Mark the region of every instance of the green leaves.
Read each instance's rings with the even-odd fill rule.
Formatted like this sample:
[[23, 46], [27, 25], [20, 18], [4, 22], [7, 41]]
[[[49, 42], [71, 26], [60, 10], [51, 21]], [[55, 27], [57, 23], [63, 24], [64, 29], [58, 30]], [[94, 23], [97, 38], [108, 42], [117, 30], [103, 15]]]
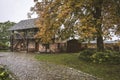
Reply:
[[7, 21], [8, 22], [0, 23], [0, 43], [4, 44], [5, 46], [6, 42], [10, 41], [9, 40], [10, 34], [10, 31], [8, 31], [9, 28], [15, 24], [15, 23]]
[[0, 65], [0, 80], [12, 80], [9, 75], [9, 72], [7, 70], [6, 71], [4, 67]]
[[90, 61], [94, 63], [104, 63], [115, 64], [119, 64], [120, 62], [120, 54], [118, 52], [107, 50], [103, 52], [99, 52], [91, 50], [85, 50], [81, 52], [80, 51], [80, 55], [79, 58], [85, 61]]

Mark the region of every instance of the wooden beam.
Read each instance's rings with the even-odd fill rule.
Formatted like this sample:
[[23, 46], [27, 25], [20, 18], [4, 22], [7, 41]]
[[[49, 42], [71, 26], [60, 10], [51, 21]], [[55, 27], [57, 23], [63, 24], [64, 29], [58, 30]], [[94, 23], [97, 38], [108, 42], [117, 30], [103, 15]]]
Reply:
[[[37, 51], [38, 53], [39, 49], [39, 40], [35, 39], [35, 51]], [[37, 40], [37, 41], [36, 42], [36, 40]]]
[[28, 34], [28, 30], [25, 30], [25, 32], [24, 36], [26, 40], [26, 51], [29, 52], [29, 40], [27, 36]]
[[14, 50], [14, 46], [13, 48], [14, 44], [13, 41], [14, 43], [14, 31], [12, 31], [12, 35], [10, 37], [11, 49], [12, 53]]
[[29, 39], [25, 40], [27, 41], [26, 44], [27, 50], [25, 51], [29, 52]]

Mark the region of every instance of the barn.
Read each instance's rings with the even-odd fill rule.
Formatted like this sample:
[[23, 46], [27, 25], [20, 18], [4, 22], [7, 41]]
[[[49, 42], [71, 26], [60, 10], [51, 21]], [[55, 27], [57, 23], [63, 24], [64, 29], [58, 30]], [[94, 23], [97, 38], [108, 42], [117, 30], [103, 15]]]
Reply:
[[60, 41], [52, 42], [54, 43], [44, 44], [42, 43], [39, 38], [36, 38], [34, 37], [37, 32], [38, 32], [38, 28], [35, 25], [35, 20], [37, 19], [29, 19], [27, 20], [23, 20], [13, 26], [9, 29], [11, 32], [10, 41], [11, 45], [10, 49], [12, 50], [10, 51], [21, 51], [32, 52], [30, 51], [35, 52], [50, 52], [54, 53], [65, 52], [79, 52], [80, 48], [80, 45], [77, 40]]

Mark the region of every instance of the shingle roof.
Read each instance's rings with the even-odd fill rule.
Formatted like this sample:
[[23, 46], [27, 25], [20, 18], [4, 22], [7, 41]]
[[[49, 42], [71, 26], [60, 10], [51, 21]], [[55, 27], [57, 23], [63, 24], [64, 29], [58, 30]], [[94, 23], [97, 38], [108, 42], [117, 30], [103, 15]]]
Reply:
[[13, 30], [20, 30], [33, 28], [38, 28], [34, 25], [36, 24], [34, 23], [36, 19], [30, 19], [26, 20], [23, 20], [16, 24], [10, 28], [8, 29], [12, 31]]

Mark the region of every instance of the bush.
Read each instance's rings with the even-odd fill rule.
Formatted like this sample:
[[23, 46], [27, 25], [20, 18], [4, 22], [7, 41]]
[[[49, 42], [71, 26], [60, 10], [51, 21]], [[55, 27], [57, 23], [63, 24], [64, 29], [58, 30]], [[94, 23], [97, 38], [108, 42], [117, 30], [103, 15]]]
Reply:
[[[120, 63], [120, 53], [113, 51], [107, 50], [103, 52], [92, 51], [90, 52], [84, 51], [80, 53], [80, 59], [86, 60], [87, 61], [91, 61], [95, 63], [107, 63], [105, 62], [115, 64]], [[90, 53], [92, 54], [89, 54]], [[87, 54], [88, 54], [88, 55], [87, 56]]]
[[0, 80], [12, 80], [9, 76], [9, 74], [2, 65], [1, 67], [0, 65]]
[[85, 50], [81, 52], [80, 51], [80, 55], [79, 58], [84, 60], [89, 61], [90, 60], [90, 56], [92, 56], [94, 52], [95, 51], [89, 50]]
[[0, 42], [0, 50], [6, 49], [10, 48], [5, 44]]
[[102, 63], [107, 61], [110, 57], [110, 55], [103, 52], [98, 52], [94, 53], [91, 57], [92, 61], [95, 62]]

